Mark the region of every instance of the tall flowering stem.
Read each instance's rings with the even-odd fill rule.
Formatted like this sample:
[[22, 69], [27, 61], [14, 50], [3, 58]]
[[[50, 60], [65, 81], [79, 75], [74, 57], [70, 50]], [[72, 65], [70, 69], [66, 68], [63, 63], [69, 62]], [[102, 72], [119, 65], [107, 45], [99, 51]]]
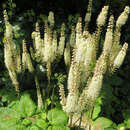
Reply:
[[6, 30], [5, 29], [5, 34], [4, 36], [6, 40], [4, 42], [4, 61], [7, 68], [9, 72], [9, 74], [14, 86], [17, 93], [19, 96], [19, 83], [17, 77], [17, 73], [20, 73], [21, 71], [21, 58], [19, 52], [20, 54], [20, 50], [19, 48], [17, 52], [16, 46], [13, 40], [13, 34], [12, 27], [8, 20], [8, 16], [6, 10], [4, 10], [4, 18]]

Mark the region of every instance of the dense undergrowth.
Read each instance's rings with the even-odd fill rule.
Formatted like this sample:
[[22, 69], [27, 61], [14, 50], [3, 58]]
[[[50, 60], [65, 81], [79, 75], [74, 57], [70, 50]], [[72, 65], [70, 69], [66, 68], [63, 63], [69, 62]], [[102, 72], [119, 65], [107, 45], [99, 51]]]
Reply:
[[[45, 111], [45, 109], [41, 112], [37, 111], [36, 96], [35, 91], [36, 90], [32, 89], [22, 92], [20, 99], [18, 98], [16, 94], [12, 88], [11, 82], [3, 79], [3, 81], [1, 85], [0, 98], [0, 129], [3, 130], [42, 130], [47, 129], [52, 130], [50, 129], [59, 130], [69, 130], [68, 126], [67, 128], [68, 122], [68, 116], [62, 110], [57, 96], [55, 96], [53, 101], [52, 103], [51, 97], [46, 100], [47, 106], [47, 111]], [[124, 86], [125, 82], [123, 79], [116, 75], [115, 75], [110, 79], [103, 84], [103, 88], [95, 106], [93, 112], [92, 119], [95, 125], [96, 124], [101, 123], [101, 129], [105, 129], [106, 128], [109, 130], [117, 130], [122, 127], [130, 128], [129, 124], [130, 124], [129, 120], [130, 114], [129, 108], [127, 102], [129, 102], [130, 96], [129, 98], [128, 94], [130, 90], [128, 89], [129, 85], [130, 84], [126, 84], [124, 88], [121, 88]], [[5, 84], [4, 82], [8, 82], [5, 89]], [[87, 118], [88, 113], [85, 113], [85, 114]], [[115, 79], [119, 81], [115, 83]], [[120, 93], [121, 97], [118, 96]], [[120, 85], [122, 87], [117, 87]], [[53, 105], [53, 108], [50, 107]]]
[[[71, 39], [70, 37], [79, 31], [75, 32], [77, 24], [83, 24], [82, 28], [79, 32], [85, 31], [84, 26], [85, 28], [86, 21], [81, 22], [80, 14], [70, 15], [63, 21], [66, 23], [61, 25], [59, 16], [55, 24], [53, 17], [53, 12], [49, 13], [49, 16], [42, 14], [36, 17], [35, 11], [32, 10], [22, 13], [23, 16], [13, 16], [13, 12], [16, 8], [16, 3], [10, 0], [2, 6], [6, 10], [8, 5], [8, 11], [9, 19], [5, 18], [6, 12], [4, 15], [5, 21], [3, 18], [0, 28], [1, 35], [0, 40], [0, 70], [1, 68], [0, 77], [0, 130], [71, 130], [69, 129], [76, 130], [82, 129], [91, 130], [95, 129], [98, 130], [119, 130], [130, 129], [130, 90], [130, 83], [128, 82], [130, 74], [129, 68], [130, 58], [128, 54], [121, 68], [113, 74], [113, 70], [109, 69], [103, 73], [102, 89], [98, 92], [96, 99], [92, 100], [92, 107], [90, 101], [83, 109], [79, 106], [77, 109], [81, 108], [79, 114], [76, 109], [70, 110], [66, 107], [72, 107], [73, 102], [69, 103], [69, 93], [71, 93], [69, 86], [69, 73], [73, 70], [69, 71], [69, 70], [72, 65], [76, 68], [77, 66], [75, 58], [76, 56], [76, 49], [74, 46], [76, 37]], [[29, 58], [25, 58], [22, 62], [20, 73], [16, 72], [18, 68], [13, 69], [8, 66], [6, 59], [4, 64], [5, 55], [3, 50], [8, 43], [8, 41], [15, 45], [17, 50], [15, 54], [19, 54], [19, 47], [21, 52], [23, 48], [23, 53], [20, 53], [20, 57], [31, 57]], [[104, 49], [105, 39], [105, 31], [104, 31], [108, 23], [108, 30], [111, 25], [109, 24], [111, 20], [106, 17], [106, 22], [103, 26], [101, 36], [96, 42], [99, 42], [99, 46], [96, 59], [90, 63], [89, 70], [90, 74], [86, 75], [82, 70], [75, 74], [79, 76], [75, 78], [80, 78], [79, 73], [83, 73], [81, 80], [88, 76], [91, 80], [94, 76], [96, 68], [96, 64]], [[57, 49], [53, 55], [49, 55], [50, 51], [43, 54], [38, 49], [36, 43], [36, 39], [40, 32], [40, 43], [44, 38], [44, 42], [46, 41], [45, 37], [48, 35], [50, 41], [57, 40]], [[13, 38], [7, 37], [6, 29], [7, 29], [8, 20], [12, 19], [15, 17], [15, 21], [11, 21], [12, 30]], [[89, 78], [86, 78], [83, 83], [79, 83], [81, 87], [80, 87], [77, 99], [79, 102], [85, 89], [85, 85]], [[91, 24], [86, 29], [90, 29], [90, 35], [95, 31], [96, 23], [91, 30], [92, 23], [88, 20]], [[122, 37], [128, 42], [130, 41], [128, 33]], [[88, 6], [88, 11], [90, 14], [94, 12], [89, 8], [93, 8]], [[32, 23], [33, 27], [28, 27], [28, 23]], [[107, 66], [107, 68], [115, 66], [112, 64]], [[69, 48], [69, 54], [67, 53], [66, 48]], [[14, 72], [12, 78], [10, 72]], [[17, 76], [15, 80], [14, 76], [15, 72]], [[36, 19], [39, 24], [35, 25]], [[125, 31], [129, 33], [128, 27]], [[80, 105], [75, 103], [74, 107]], [[32, 33], [32, 28], [36, 30]], [[68, 54], [65, 58], [65, 52]], [[47, 57], [43, 56], [48, 53]], [[91, 0], [90, 1], [89, 6], [91, 6]], [[95, 3], [93, 7], [97, 7]], [[26, 38], [26, 42], [22, 40]], [[63, 47], [59, 45], [63, 43]], [[70, 57], [69, 61], [66, 57]], [[29, 63], [27, 59], [31, 59]], [[72, 78], [76, 76], [72, 74]], [[16, 82], [17, 78], [19, 85]], [[114, 26], [113, 33], [116, 26]], [[28, 30], [25, 31], [26, 26]], [[55, 38], [55, 31], [57, 35]], [[31, 32], [33, 37], [31, 39]], [[110, 16], [109, 12], [107, 16]], [[82, 34], [80, 40], [82, 40]], [[120, 46], [120, 52], [122, 47]], [[27, 56], [28, 53], [31, 56]], [[119, 68], [119, 67], [117, 67], [111, 69]], [[42, 101], [39, 101], [41, 97]], [[83, 35], [83, 37], [87, 35]], [[128, 52], [129, 54], [129, 47]]]

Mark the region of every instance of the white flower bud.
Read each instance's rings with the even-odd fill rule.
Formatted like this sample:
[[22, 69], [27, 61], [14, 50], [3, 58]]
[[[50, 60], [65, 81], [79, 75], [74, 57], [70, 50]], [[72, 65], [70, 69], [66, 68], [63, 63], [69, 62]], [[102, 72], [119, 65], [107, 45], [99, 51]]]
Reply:
[[7, 23], [6, 26], [5, 37], [11, 39], [13, 38], [12, 27], [10, 23]]
[[68, 113], [72, 113], [76, 111], [75, 108], [76, 110], [78, 98], [78, 94], [76, 92], [73, 96], [70, 92], [67, 98], [66, 106], [62, 108], [65, 110], [63, 111], [66, 111]]
[[76, 27], [76, 45], [78, 48], [79, 44], [81, 44], [82, 34], [82, 19], [83, 18], [79, 17]]
[[126, 43], [125, 42], [121, 50], [118, 54], [114, 61], [113, 67], [115, 68], [119, 68], [122, 64], [126, 55], [127, 47], [128, 49], [128, 44]]
[[51, 27], [55, 26], [54, 25], [54, 13], [51, 11], [49, 12], [48, 21]]
[[67, 43], [64, 53], [64, 59], [66, 66], [70, 66], [71, 56], [70, 51], [70, 47], [69, 43]]
[[111, 47], [112, 47], [113, 37], [113, 30], [114, 18], [112, 14], [109, 19], [109, 24], [108, 25], [106, 34], [105, 39], [103, 50], [105, 53], [110, 53]]
[[[85, 58], [85, 54], [87, 50], [87, 42], [84, 41], [83, 38], [79, 41], [82, 43], [79, 44], [77, 48], [75, 60], [77, 63], [82, 62], [84, 62]], [[82, 41], [83, 42], [81, 42], [81, 41]]]
[[102, 86], [103, 75], [96, 75], [95, 77], [94, 75], [88, 87], [87, 96], [88, 101], [90, 99], [94, 101], [95, 101], [98, 96]]
[[58, 52], [59, 56], [62, 56], [64, 51], [65, 39], [65, 24], [63, 23], [61, 27], [60, 42], [59, 40]]
[[105, 23], [108, 11], [109, 7], [108, 6], [104, 6], [102, 9], [102, 10], [97, 19], [97, 25], [99, 26], [103, 26]]
[[113, 33], [111, 32], [107, 32], [105, 38], [105, 40], [103, 50], [104, 51], [108, 53], [110, 52], [112, 45]]
[[130, 14], [130, 10], [129, 6], [126, 6], [124, 10], [118, 18], [116, 24], [116, 26], [120, 26], [119, 27], [123, 26], [126, 22], [128, 18], [129, 12]]

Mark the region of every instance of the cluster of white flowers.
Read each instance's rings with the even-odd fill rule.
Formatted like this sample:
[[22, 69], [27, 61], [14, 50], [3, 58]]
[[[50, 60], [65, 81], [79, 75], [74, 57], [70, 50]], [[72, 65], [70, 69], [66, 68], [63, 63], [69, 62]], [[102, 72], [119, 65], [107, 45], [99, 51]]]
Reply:
[[87, 93], [87, 97], [85, 98], [90, 99], [92, 99], [90, 100], [95, 101], [98, 96], [102, 86], [103, 76], [102, 74], [100, 75], [93, 76], [91, 81], [88, 87]]
[[128, 18], [128, 16], [130, 12], [130, 7], [128, 6], [126, 6], [124, 10], [118, 18], [116, 24], [117, 27], [119, 27], [123, 26], [126, 22]]
[[111, 49], [113, 40], [113, 28], [114, 22], [114, 18], [112, 15], [109, 20], [109, 24], [107, 30], [105, 38], [104, 46], [103, 47], [103, 51], [107, 53], [109, 53]]
[[113, 64], [114, 68], [119, 68], [122, 64], [126, 55], [127, 47], [128, 49], [128, 44], [126, 43], [125, 42], [121, 50], [122, 51], [120, 51], [115, 59]]
[[102, 10], [97, 19], [97, 25], [99, 26], [103, 26], [105, 24], [106, 20], [109, 7], [110, 6], [104, 6], [102, 9]]

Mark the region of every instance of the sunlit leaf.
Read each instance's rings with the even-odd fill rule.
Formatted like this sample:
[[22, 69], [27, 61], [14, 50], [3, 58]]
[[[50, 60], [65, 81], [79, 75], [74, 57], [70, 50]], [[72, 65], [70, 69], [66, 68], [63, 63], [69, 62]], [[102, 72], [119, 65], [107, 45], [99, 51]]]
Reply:
[[62, 124], [63, 125], [67, 124], [68, 120], [68, 117], [64, 111], [60, 110], [55, 108], [56, 109], [51, 109], [48, 113], [47, 117], [49, 121], [52, 125], [58, 125]]

